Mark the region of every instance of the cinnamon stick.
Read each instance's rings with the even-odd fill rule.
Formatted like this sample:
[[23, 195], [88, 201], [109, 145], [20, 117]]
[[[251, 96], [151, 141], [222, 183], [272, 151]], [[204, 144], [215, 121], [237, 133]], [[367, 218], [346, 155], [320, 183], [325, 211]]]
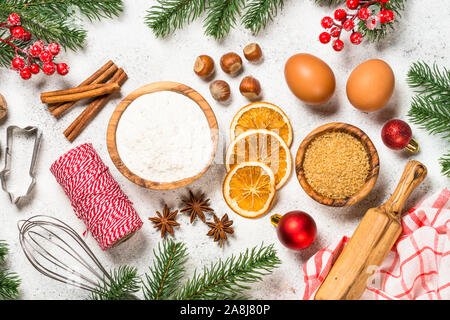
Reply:
[[103, 83], [100, 83], [96, 84], [92, 84], [81, 86], [80, 86], [73, 88], [60, 90], [41, 93], [41, 101], [43, 98], [59, 96], [70, 94], [80, 93], [86, 91], [101, 88], [106, 86], [108, 85]]
[[[69, 141], [72, 143], [90, 122], [100, 111], [107, 103], [111, 99], [112, 94], [108, 94], [98, 98], [89, 104], [86, 108], [74, 121], [64, 132], [64, 134]], [[121, 86], [128, 79], [127, 75], [121, 67], [114, 75], [108, 83], [116, 83]]]
[[[78, 88], [73, 89], [74, 91], [79, 91], [79, 92], [53, 96], [41, 96], [42, 102], [47, 103], [60, 103], [64, 102], [77, 101], [83, 99], [96, 97], [111, 93], [120, 90], [120, 86], [116, 83], [109, 83], [105, 84], [98, 88], [91, 89], [90, 86], [91, 85], [80, 87], [79, 86], [80, 90], [76, 89]], [[96, 84], [92, 85], [96, 87]], [[68, 89], [68, 90], [72, 90], [72, 89]]]
[[[78, 85], [81, 86], [97, 83], [103, 83], [107, 81], [119, 68], [110, 60], [108, 62], [95, 72], [88, 78]], [[74, 100], [70, 102], [50, 105], [49, 110], [52, 114], [54, 116], [58, 118], [59, 117], [76, 103]]]

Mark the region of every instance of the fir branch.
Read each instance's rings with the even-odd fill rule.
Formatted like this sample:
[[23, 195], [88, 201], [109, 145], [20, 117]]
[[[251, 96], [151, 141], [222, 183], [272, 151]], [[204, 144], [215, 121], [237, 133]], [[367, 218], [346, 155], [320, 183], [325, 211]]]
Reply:
[[216, 39], [221, 39], [228, 35], [230, 31], [236, 24], [237, 18], [240, 14], [241, 10], [244, 5], [244, 0], [209, 0], [207, 8], [207, 15], [204, 26], [206, 35], [214, 37]]
[[123, 4], [122, 0], [5, 0], [0, 6], [0, 12], [5, 13], [8, 15], [13, 12], [17, 13], [20, 15], [34, 10], [42, 16], [64, 17], [68, 18], [78, 10], [83, 16], [87, 17], [90, 21], [99, 20], [102, 18], [112, 18], [119, 15], [123, 10]]
[[247, 9], [242, 19], [243, 25], [254, 33], [258, 33], [262, 29], [264, 29], [269, 21], [273, 21], [273, 19], [278, 13], [278, 11], [283, 9], [284, 4], [284, 0], [252, 0], [246, 4], [245, 8]]
[[450, 178], [450, 153], [446, 154], [439, 159], [440, 163], [442, 167], [441, 173], [445, 176], [446, 176]]
[[207, 0], [158, 0], [158, 5], [154, 5], [148, 10], [145, 18], [145, 22], [153, 31], [157, 37], [164, 37], [174, 32], [175, 30], [183, 28], [185, 25], [190, 23], [201, 15], [205, 11]]
[[90, 300], [120, 300], [133, 299], [135, 298], [134, 294], [140, 290], [140, 279], [137, 274], [137, 270], [136, 268], [124, 265], [119, 267], [118, 269], [114, 269], [110, 274], [110, 279], [105, 277], [101, 283], [99, 283], [97, 288], [95, 292], [91, 293]]
[[433, 98], [439, 103], [450, 106], [450, 71], [445, 68], [441, 71], [435, 63], [432, 68], [423, 61], [418, 61], [412, 65], [408, 73], [407, 81], [410, 87], [415, 89], [416, 92], [426, 98]]
[[1, 240], [0, 241], [0, 300], [7, 300], [16, 299], [19, 295], [19, 291], [18, 289], [20, 285], [20, 280], [17, 274], [9, 271], [4, 265], [6, 258], [7, 253], [8, 254], [9, 250], [6, 242]]
[[427, 130], [431, 134], [442, 134], [444, 139], [450, 139], [450, 104], [441, 103], [437, 98], [417, 96], [412, 99], [411, 107], [408, 114], [409, 119], [415, 124], [420, 125], [421, 128]]
[[8, 247], [6, 242], [2, 240], [0, 240], [0, 266], [1, 266], [5, 263], [6, 257], [6, 256], [8, 253]]
[[[73, 19], [77, 12], [91, 21], [118, 16], [123, 10], [123, 0], [4, 0], [0, 2], [0, 21], [6, 21], [7, 17], [13, 12], [19, 14], [21, 18], [23, 27], [32, 34], [35, 38], [42, 39], [48, 42], [57, 42], [66, 48], [73, 50], [82, 48], [86, 38], [86, 30], [79, 25], [74, 23]], [[0, 44], [0, 66], [9, 67], [14, 53], [14, 49], [4, 44]], [[23, 48], [25, 44], [19, 44], [19, 47]], [[5, 38], [4, 34], [0, 33], [0, 37]]]
[[17, 299], [19, 295], [19, 291], [18, 289], [20, 285], [20, 280], [17, 274], [8, 271], [8, 270], [4, 269], [0, 269], [0, 300], [8, 300]]
[[194, 274], [193, 278], [189, 280], [177, 294], [175, 298], [179, 300], [227, 299], [244, 299], [248, 297], [242, 292], [250, 288], [247, 284], [256, 282], [262, 280], [262, 276], [270, 273], [281, 263], [277, 256], [273, 245], [267, 246], [261, 245], [250, 250], [248, 249], [237, 257], [233, 255], [232, 257], [225, 260], [220, 260], [216, 263], [204, 268], [202, 275]]
[[187, 255], [184, 243], [175, 243], [172, 239], [164, 241], [158, 245], [158, 250], [153, 250], [155, 260], [152, 267], [149, 268], [149, 274], [145, 274], [146, 283], [144, 283], [143, 292], [146, 300], [166, 300], [171, 298], [178, 288], [180, 281], [185, 275], [185, 266]]

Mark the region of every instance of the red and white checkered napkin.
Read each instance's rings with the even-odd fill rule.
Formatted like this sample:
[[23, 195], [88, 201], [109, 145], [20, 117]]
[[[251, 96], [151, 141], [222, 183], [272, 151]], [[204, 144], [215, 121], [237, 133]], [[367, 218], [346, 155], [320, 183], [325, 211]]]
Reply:
[[[391, 300], [396, 299], [450, 299], [450, 190], [444, 189], [416, 206], [405, 214], [402, 219], [403, 232], [396, 244], [378, 270], [370, 279], [370, 284], [366, 289], [361, 299]], [[320, 250], [303, 265], [305, 288], [303, 299], [313, 299], [318, 288], [330, 270], [332, 265], [348, 241], [349, 237], [343, 237], [340, 241]]]

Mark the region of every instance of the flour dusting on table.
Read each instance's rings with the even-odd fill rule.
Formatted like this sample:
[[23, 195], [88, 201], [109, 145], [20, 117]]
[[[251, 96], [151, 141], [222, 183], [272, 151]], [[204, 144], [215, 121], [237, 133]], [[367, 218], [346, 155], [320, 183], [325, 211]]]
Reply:
[[135, 174], [145, 179], [156, 182], [170, 182], [194, 176], [204, 170], [210, 160], [213, 149], [213, 144], [207, 119], [199, 106], [191, 99], [181, 94], [169, 91], [161, 91], [141, 96], [133, 101], [124, 112], [118, 124], [116, 135], [117, 148], [120, 156], [125, 165]]

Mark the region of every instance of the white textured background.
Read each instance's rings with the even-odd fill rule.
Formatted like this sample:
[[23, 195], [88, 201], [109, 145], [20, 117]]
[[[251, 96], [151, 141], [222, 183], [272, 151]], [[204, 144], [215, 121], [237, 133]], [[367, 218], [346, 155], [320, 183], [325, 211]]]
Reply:
[[[207, 226], [198, 222], [190, 226], [187, 216], [179, 216], [178, 220], [182, 226], [176, 230], [176, 240], [186, 242], [190, 255], [188, 272], [220, 257], [225, 257], [261, 243], [275, 243], [283, 265], [262, 282], [253, 286], [251, 294], [254, 298], [281, 299], [301, 299], [303, 284], [301, 265], [319, 249], [345, 234], [350, 235], [367, 209], [378, 205], [387, 199], [394, 188], [408, 159], [416, 159], [426, 164], [429, 170], [429, 176], [413, 195], [407, 206], [411, 206], [420, 199], [448, 185], [449, 180], [441, 176], [438, 159], [447, 146], [441, 139], [413, 126], [414, 135], [423, 149], [416, 155], [389, 150], [382, 143], [380, 133], [383, 123], [392, 118], [406, 119], [412, 93], [405, 81], [407, 71], [411, 63], [419, 59], [449, 67], [450, 57], [448, 41], [450, 2], [437, 0], [409, 1], [395, 33], [379, 44], [363, 44], [357, 47], [347, 44], [343, 52], [335, 54], [330, 45], [321, 45], [316, 39], [321, 31], [320, 18], [332, 13], [332, 9], [315, 5], [312, 0], [286, 1], [285, 10], [257, 37], [239, 27], [221, 43], [202, 35], [202, 23], [198, 21], [164, 40], [156, 39], [143, 22], [146, 8], [157, 1], [132, 0], [126, 2], [125, 11], [120, 18], [91, 24], [85, 49], [76, 53], [70, 52], [59, 57], [70, 63], [71, 71], [66, 78], [39, 76], [25, 82], [10, 70], [0, 70], [0, 92], [5, 96], [9, 106], [9, 117], [0, 124], [1, 160], [3, 164], [6, 127], [13, 124], [21, 126], [34, 125], [43, 129], [43, 141], [38, 161], [37, 174], [38, 181], [30, 201], [20, 209], [10, 204], [6, 194], [0, 191], [0, 239], [6, 239], [11, 247], [9, 262], [11, 269], [20, 274], [23, 281], [20, 294], [23, 299], [68, 299], [85, 298], [88, 293], [56, 282], [39, 274], [26, 259], [18, 243], [17, 220], [30, 217], [36, 214], [47, 214], [63, 219], [81, 234], [86, 228], [75, 216], [68, 200], [50, 172], [49, 167], [58, 157], [73, 147], [85, 142], [91, 142], [107, 164], [145, 222], [142, 230], [127, 242], [107, 252], [102, 252], [92, 237], [87, 237], [87, 242], [108, 268], [128, 264], [138, 267], [142, 274], [152, 262], [152, 251], [161, 237], [147, 219], [165, 202], [174, 207], [179, 205], [181, 196], [186, 194], [186, 189], [164, 192], [147, 190], [134, 185], [123, 177], [113, 165], [107, 153], [105, 134], [108, 120], [121, 97], [112, 100], [72, 145], [61, 133], [82, 110], [82, 105], [78, 105], [59, 121], [55, 120], [40, 102], [39, 95], [42, 91], [54, 90], [76, 85], [109, 59], [125, 69], [130, 78], [122, 88], [122, 96], [145, 84], [162, 80], [179, 81], [195, 88], [209, 101], [217, 117], [222, 137], [227, 137], [229, 124], [235, 112], [248, 103], [238, 92], [240, 78], [250, 73], [261, 81], [265, 100], [281, 106], [290, 118], [294, 131], [294, 140], [291, 150], [293, 158], [301, 141], [311, 130], [322, 124], [335, 121], [344, 121], [358, 126], [369, 135], [379, 152], [381, 163], [380, 176], [374, 189], [365, 200], [349, 208], [329, 208], [316, 203], [306, 195], [293, 174], [285, 187], [278, 192], [276, 203], [270, 213], [258, 220], [247, 220], [233, 213], [222, 199], [221, 187], [225, 172], [222, 163], [222, 149], [218, 150], [217, 163], [199, 180], [190, 186], [196, 190], [206, 191], [219, 217], [227, 212], [234, 222], [235, 232], [225, 248], [221, 249], [206, 236]], [[309, 52], [325, 60], [334, 71], [337, 81], [336, 93], [329, 103], [320, 107], [308, 107], [294, 97], [285, 84], [283, 72], [284, 64], [288, 57], [299, 52]], [[346, 78], [355, 66], [370, 58], [381, 58], [390, 64], [396, 76], [396, 90], [389, 104], [380, 111], [368, 114], [353, 109], [345, 95]], [[240, 52], [247, 43], [256, 41], [262, 45], [265, 61], [257, 66], [246, 64], [244, 74], [234, 80], [218, 70], [215, 78], [229, 81], [233, 92], [233, 100], [230, 106], [218, 105], [209, 95], [208, 85], [191, 72], [196, 55], [209, 54], [218, 62], [221, 55], [229, 51]], [[275, 230], [269, 221], [271, 213], [285, 213], [295, 209], [306, 211], [314, 217], [318, 227], [318, 237], [311, 247], [301, 252], [289, 251], [278, 242]]]

